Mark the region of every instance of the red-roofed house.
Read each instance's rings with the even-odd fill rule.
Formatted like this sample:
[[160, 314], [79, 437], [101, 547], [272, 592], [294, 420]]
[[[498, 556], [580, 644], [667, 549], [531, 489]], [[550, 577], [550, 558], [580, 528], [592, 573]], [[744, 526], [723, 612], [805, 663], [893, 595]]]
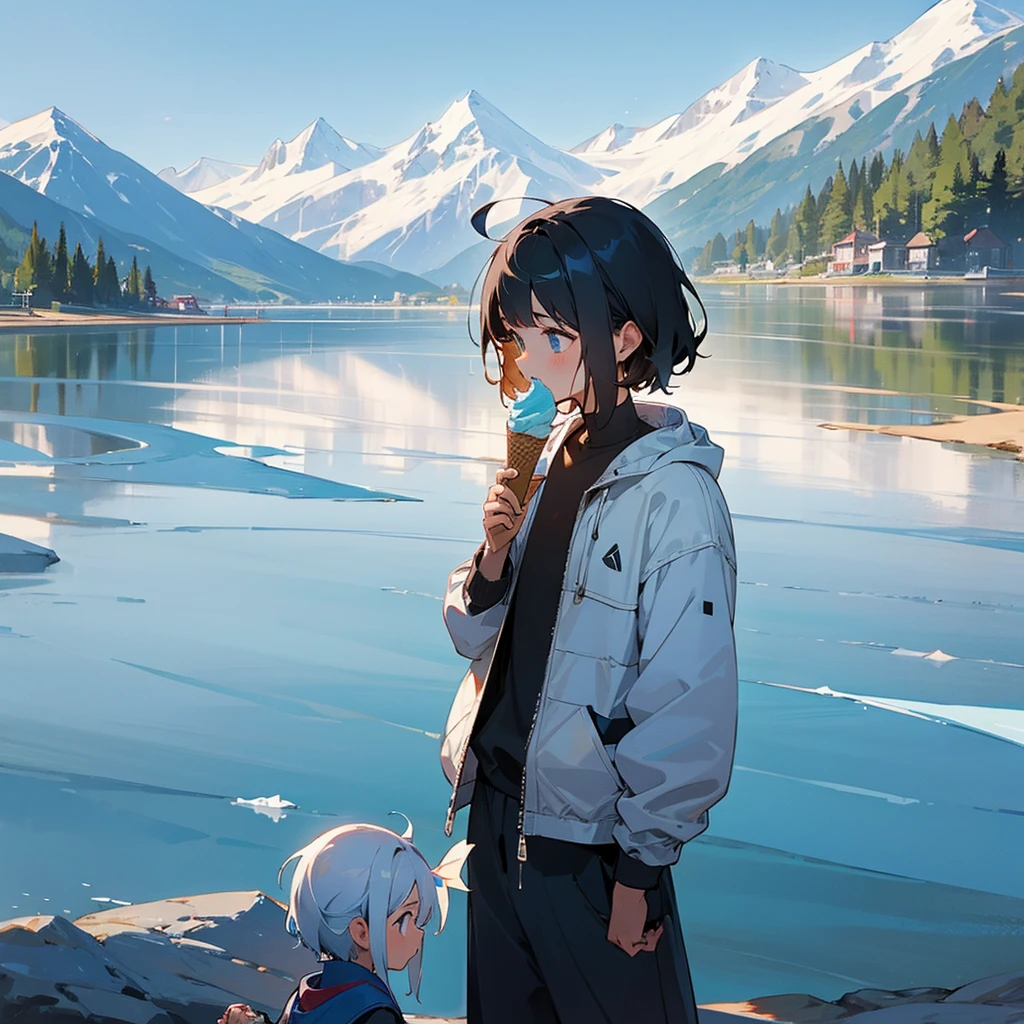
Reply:
[[847, 236], [834, 244], [832, 248], [832, 259], [829, 263], [827, 269], [829, 273], [840, 274], [850, 274], [867, 272], [869, 262], [869, 246], [878, 241], [876, 235], [856, 229]]
[[1012, 264], [1009, 247], [987, 227], [974, 228], [963, 237], [966, 250], [966, 263], [968, 272], [977, 273], [987, 266], [996, 269], [1006, 269]]

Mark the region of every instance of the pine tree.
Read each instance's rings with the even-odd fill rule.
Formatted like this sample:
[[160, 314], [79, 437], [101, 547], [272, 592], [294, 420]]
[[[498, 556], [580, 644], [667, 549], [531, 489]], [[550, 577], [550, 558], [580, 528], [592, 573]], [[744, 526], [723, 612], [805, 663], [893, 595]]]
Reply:
[[128, 305], [133, 306], [139, 304], [142, 298], [142, 278], [137, 265], [137, 257], [133, 256], [132, 264], [128, 275], [127, 288], [125, 297]]
[[54, 297], [57, 301], [67, 301], [70, 283], [70, 270], [68, 258], [67, 241], [64, 222], [61, 222], [58, 241], [56, 245], [53, 264], [52, 289]]
[[38, 305], [48, 303], [53, 298], [52, 282], [53, 278], [52, 261], [46, 245], [46, 238], [39, 235], [37, 225], [34, 221], [29, 243], [22, 261], [15, 274], [15, 283], [17, 288], [22, 291], [30, 289], [33, 291], [33, 304]]
[[[824, 249], [825, 245], [822, 233], [822, 220], [830, 198], [834, 182], [831, 176], [826, 181], [818, 195], [815, 203], [817, 214], [818, 233], [817, 246], [818, 251]], [[805, 249], [810, 252], [809, 242], [805, 238]]]
[[155, 304], [157, 296], [157, 289], [152, 274], [150, 266], [146, 265], [143, 283], [143, 289], [145, 301], [150, 305]]
[[770, 231], [766, 246], [766, 254], [774, 261], [778, 261], [785, 251], [786, 245], [786, 233], [783, 215], [780, 208], [777, 208], [771, 220]]
[[80, 243], [77, 242], [71, 265], [70, 300], [76, 304], [90, 307], [93, 303], [94, 282], [93, 277], [93, 270], [90, 266]]
[[753, 219], [747, 223], [745, 238], [745, 246], [748, 259], [756, 259], [762, 251], [758, 244], [758, 230]]
[[830, 247], [847, 235], [852, 227], [852, 213], [850, 192], [845, 173], [840, 162], [834, 179], [829, 200], [821, 219], [820, 240], [823, 246]]
[[986, 192], [986, 197], [989, 219], [988, 226], [999, 236], [1012, 237], [1009, 230], [1010, 210], [1010, 200], [1006, 167], [1006, 158], [1005, 151], [999, 150], [996, 155]]
[[123, 304], [119, 277], [116, 264], [113, 257], [108, 257], [103, 276], [103, 290], [105, 297], [104, 301], [106, 305], [117, 307]]
[[106, 304], [108, 297], [106, 286], [106, 256], [102, 236], [99, 236], [95, 262], [93, 270], [94, 292], [94, 301], [101, 305]]
[[985, 113], [978, 99], [974, 96], [969, 103], [964, 104], [963, 111], [959, 120], [959, 126], [965, 138], [970, 141], [980, 132], [985, 120]]
[[719, 231], [712, 241], [711, 257], [712, 263], [721, 263], [726, 261], [728, 257], [725, 237]]
[[873, 196], [880, 186], [885, 176], [886, 170], [886, 163], [880, 152], [872, 160], [870, 170], [868, 176], [868, 184]]
[[860, 169], [855, 158], [851, 163], [850, 170], [847, 179], [850, 196], [849, 200], [851, 211], [855, 209], [860, 189]]
[[873, 198], [878, 232], [882, 236], [886, 236], [902, 234], [904, 225], [901, 215], [904, 203], [903, 154], [899, 149], [894, 149], [891, 162]]
[[785, 251], [795, 262], [802, 262], [805, 257], [805, 249], [803, 235], [801, 228], [801, 220], [795, 216], [790, 226], [785, 246]]
[[744, 243], [740, 248], [738, 259], [740, 270], [742, 272], [746, 272], [749, 260], [746, 246]]
[[792, 233], [792, 227], [787, 240], [787, 251], [796, 259], [802, 260], [805, 255], [812, 255], [817, 253], [819, 249], [819, 230], [820, 212], [825, 208], [815, 200], [809, 185], [794, 221], [798, 228], [799, 244], [799, 250], [803, 255], [798, 256], [790, 244]]
[[[954, 208], [963, 201], [964, 170], [969, 168], [969, 149], [960, 127], [958, 119], [950, 115], [944, 128], [939, 151], [939, 159], [932, 182], [930, 199], [924, 204], [922, 211], [922, 228], [936, 239], [960, 232], [962, 225], [962, 209]], [[953, 190], [954, 180], [959, 176], [959, 196], [955, 196]]]

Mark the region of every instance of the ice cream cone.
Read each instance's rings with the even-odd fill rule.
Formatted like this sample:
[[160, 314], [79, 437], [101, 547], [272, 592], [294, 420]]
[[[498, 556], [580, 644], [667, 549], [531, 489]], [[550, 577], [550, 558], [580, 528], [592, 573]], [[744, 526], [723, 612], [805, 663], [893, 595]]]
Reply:
[[537, 437], [530, 434], [511, 431], [507, 429], [507, 452], [506, 467], [518, 470], [518, 475], [506, 484], [516, 495], [521, 505], [524, 504], [530, 485], [534, 470], [547, 441], [547, 437]]

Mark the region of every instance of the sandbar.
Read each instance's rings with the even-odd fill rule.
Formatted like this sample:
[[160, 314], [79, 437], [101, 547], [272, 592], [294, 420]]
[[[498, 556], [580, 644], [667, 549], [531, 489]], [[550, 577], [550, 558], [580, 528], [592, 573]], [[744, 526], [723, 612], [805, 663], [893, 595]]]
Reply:
[[964, 445], [981, 446], [1000, 451], [1017, 454], [1018, 458], [1024, 459], [1024, 406], [1002, 406], [1001, 411], [979, 415], [953, 418], [941, 423], [918, 425], [881, 425], [847, 422], [819, 424], [822, 428], [832, 430], [853, 430]]

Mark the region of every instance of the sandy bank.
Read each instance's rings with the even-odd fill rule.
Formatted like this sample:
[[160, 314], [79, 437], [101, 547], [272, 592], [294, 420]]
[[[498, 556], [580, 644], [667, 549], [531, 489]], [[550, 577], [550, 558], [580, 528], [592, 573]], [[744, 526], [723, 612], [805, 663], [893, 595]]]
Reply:
[[832, 430], [853, 430], [949, 443], [984, 447], [1016, 454], [1024, 460], [1024, 407], [1014, 406], [1004, 406], [1001, 411], [975, 416], [953, 418], [945, 422], [936, 424], [899, 426], [895, 425], [875, 425], [859, 423], [821, 423], [822, 428]]
[[35, 310], [30, 314], [17, 310], [0, 310], [0, 333], [35, 333], [47, 330], [83, 326], [112, 326], [128, 328], [140, 326], [201, 324], [205, 325], [230, 323], [234, 324], [258, 322], [255, 318], [232, 317], [227, 318], [204, 315], [192, 316], [177, 314], [153, 314], [129, 315], [100, 312], [93, 314], [82, 314], [44, 310]]

